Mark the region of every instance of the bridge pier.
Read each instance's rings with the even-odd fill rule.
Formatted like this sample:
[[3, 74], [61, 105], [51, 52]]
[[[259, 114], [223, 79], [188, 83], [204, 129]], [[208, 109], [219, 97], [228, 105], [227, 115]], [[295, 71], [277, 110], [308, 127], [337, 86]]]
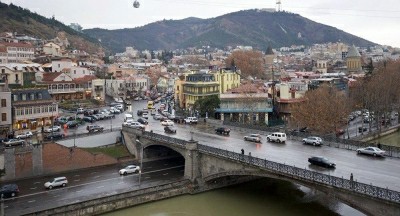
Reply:
[[196, 179], [201, 178], [201, 176], [199, 172], [199, 153], [197, 149], [198, 141], [190, 140], [185, 144], [186, 149], [184, 157], [185, 159], [185, 169], [184, 174], [185, 178], [190, 180], [192, 183], [196, 181]]

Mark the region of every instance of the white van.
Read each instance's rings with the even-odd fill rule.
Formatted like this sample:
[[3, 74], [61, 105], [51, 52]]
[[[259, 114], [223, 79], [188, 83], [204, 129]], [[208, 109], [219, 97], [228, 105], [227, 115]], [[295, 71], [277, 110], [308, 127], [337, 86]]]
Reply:
[[133, 121], [133, 116], [130, 114], [125, 114], [124, 117], [124, 122], [128, 122], [126, 121], [131, 120]]
[[267, 136], [267, 141], [271, 141], [280, 143], [284, 143], [286, 141], [287, 137], [285, 133], [284, 133], [277, 132], [273, 133]]

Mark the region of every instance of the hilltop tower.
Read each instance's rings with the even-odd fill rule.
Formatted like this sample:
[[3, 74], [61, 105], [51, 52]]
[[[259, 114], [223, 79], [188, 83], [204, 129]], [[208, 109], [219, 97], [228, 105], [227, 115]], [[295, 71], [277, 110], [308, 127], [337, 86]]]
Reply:
[[276, 12], [280, 12], [281, 10], [281, 0], [276, 0]]

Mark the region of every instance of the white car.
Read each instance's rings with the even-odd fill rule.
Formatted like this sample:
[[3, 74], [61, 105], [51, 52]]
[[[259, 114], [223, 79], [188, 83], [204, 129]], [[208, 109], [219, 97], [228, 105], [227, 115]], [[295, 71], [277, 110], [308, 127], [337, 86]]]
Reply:
[[307, 144], [316, 146], [318, 146], [316, 145], [321, 146], [323, 142], [322, 139], [323, 138], [317, 137], [308, 137], [306, 138], [305, 138], [301, 141], [305, 144]]
[[383, 157], [385, 153], [386, 152], [376, 147], [365, 147], [367, 148], [363, 148], [357, 149], [357, 153], [360, 154], [366, 154], [376, 156], [381, 156]]
[[129, 127], [139, 129], [145, 129], [145, 126], [142, 124], [138, 122], [130, 122], [130, 124], [126, 125]]
[[128, 175], [126, 174], [136, 173], [140, 172], [140, 167], [135, 165], [128, 165], [128, 166], [124, 168], [119, 170], [119, 174], [122, 175]]
[[271, 142], [285, 143], [287, 138], [286, 134], [284, 133], [276, 132], [274, 133], [273, 133], [267, 136], [267, 141], [269, 142], [273, 141]]
[[60, 126], [52, 126], [43, 130], [45, 131], [43, 132], [47, 132], [47, 133], [59, 131], [61, 130]]
[[15, 136], [16, 139], [24, 139], [29, 138], [33, 136], [33, 133], [30, 131], [26, 131], [28, 132], [25, 132], [21, 134]]
[[164, 126], [173, 126], [174, 124], [174, 122], [170, 120], [165, 120], [161, 122], [161, 125]]
[[259, 134], [251, 134], [247, 136], [244, 136], [244, 140], [246, 141], [261, 142], [261, 135]]
[[188, 124], [197, 124], [198, 123], [198, 119], [195, 117], [188, 117], [184, 119], [185, 123]]
[[68, 181], [66, 177], [59, 177], [52, 179], [52, 180], [45, 183], [44, 185], [46, 189], [52, 189], [54, 187], [61, 187], [59, 186], [65, 187], [68, 183]]
[[143, 113], [142, 116], [143, 118], [148, 119], [149, 115], [148, 113]]

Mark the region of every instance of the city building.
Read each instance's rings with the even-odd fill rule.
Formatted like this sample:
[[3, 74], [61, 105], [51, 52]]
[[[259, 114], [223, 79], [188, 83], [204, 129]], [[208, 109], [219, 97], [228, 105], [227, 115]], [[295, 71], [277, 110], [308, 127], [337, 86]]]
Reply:
[[0, 64], [11, 63], [17, 63], [32, 59], [34, 58], [35, 48], [31, 44], [23, 43], [6, 43], [2, 42], [4, 43], [0, 43]]
[[53, 42], [50, 42], [43, 45], [43, 53], [47, 55], [50, 55], [55, 57], [62, 56], [61, 49], [61, 47]]
[[12, 88], [16, 86], [24, 86], [33, 84], [35, 80], [35, 73], [39, 72], [43, 72], [43, 69], [40, 64], [32, 63], [33, 64], [14, 63], [11, 63], [7, 64], [0, 64], [0, 72], [2, 76], [6, 75], [7, 77], [10, 88]]
[[27, 88], [25, 89], [12, 89], [11, 92], [12, 105], [13, 117], [12, 121], [13, 126], [13, 130], [19, 130], [24, 129], [35, 130], [43, 126], [48, 126], [52, 125], [55, 118], [58, 114], [58, 105], [53, 100], [46, 88]]
[[135, 75], [133, 76], [123, 77], [116, 79], [107, 79], [105, 88], [106, 88], [105, 94], [114, 98], [118, 98], [129, 99], [138, 95], [144, 95], [145, 93], [148, 89], [148, 80], [147, 76], [141, 75]]
[[347, 71], [349, 73], [354, 73], [361, 72], [362, 70], [361, 60], [361, 56], [356, 47], [353, 45], [354, 46], [350, 46], [348, 51], [346, 59]]
[[0, 111], [1, 116], [0, 121], [0, 138], [6, 138], [8, 135], [12, 130], [12, 110], [11, 97], [11, 93], [8, 87], [6, 77], [4, 77], [4, 78], [0, 80], [0, 104], [1, 102]]
[[304, 101], [304, 96], [305, 94], [308, 90], [308, 84], [303, 82], [281, 82], [283, 83], [276, 84], [276, 93], [274, 99], [274, 103], [276, 102], [278, 112], [279, 112], [282, 117], [283, 120], [288, 120], [291, 114], [293, 105]]
[[83, 67], [79, 66], [70, 59], [61, 59], [59, 60], [53, 60], [52, 63], [52, 72], [63, 72], [68, 75], [73, 79], [80, 78], [84, 77], [88, 75], [94, 75], [94, 71], [91, 70], [85, 67]]

